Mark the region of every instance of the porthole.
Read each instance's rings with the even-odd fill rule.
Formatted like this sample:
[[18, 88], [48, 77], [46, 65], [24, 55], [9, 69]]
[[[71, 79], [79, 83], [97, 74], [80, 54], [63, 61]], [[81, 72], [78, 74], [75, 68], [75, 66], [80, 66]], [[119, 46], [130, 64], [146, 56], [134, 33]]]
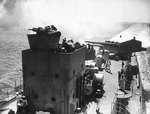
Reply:
[[56, 74], [53, 76], [57, 79], [60, 77], [58, 76], [60, 75]]
[[34, 76], [36, 74], [33, 72], [31, 72], [31, 75]]
[[55, 97], [51, 97], [51, 101], [54, 102], [56, 101], [56, 98]]
[[81, 64], [81, 68], [82, 70], [84, 65], [82, 64]]
[[73, 93], [73, 98], [74, 100], [75, 96]]
[[73, 70], [73, 74], [74, 76], [76, 71], [74, 70]]
[[38, 99], [38, 95], [34, 95], [34, 99]]

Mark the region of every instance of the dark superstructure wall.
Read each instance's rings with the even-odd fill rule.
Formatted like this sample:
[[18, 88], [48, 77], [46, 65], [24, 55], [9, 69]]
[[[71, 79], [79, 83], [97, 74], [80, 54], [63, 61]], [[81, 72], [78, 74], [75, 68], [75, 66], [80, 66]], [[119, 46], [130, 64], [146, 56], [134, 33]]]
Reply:
[[[85, 70], [85, 47], [83, 46], [79, 48], [75, 48], [70, 51], [71, 50], [65, 50], [64, 52], [63, 48], [59, 48], [59, 40], [61, 33], [58, 31], [51, 30], [47, 32], [46, 30], [42, 31], [36, 30], [36, 34], [28, 34], [29, 43], [30, 45], [30, 49], [24, 50], [22, 51], [22, 55], [23, 77], [23, 90], [28, 102], [28, 112], [32, 112], [32, 114], [35, 114], [36, 111], [44, 111], [49, 112], [53, 114], [73, 114], [79, 103], [82, 99], [77, 97], [77, 88], [79, 88], [77, 85], [77, 80], [83, 77], [83, 74]], [[71, 45], [67, 44], [65, 45], [69, 46]], [[80, 88], [80, 93], [82, 92]], [[82, 88], [84, 89], [84, 85]], [[82, 80], [79, 81], [82, 82]]]
[[58, 114], [72, 114], [76, 107], [77, 100], [75, 94], [76, 96], [76, 81], [79, 76], [81, 76], [84, 71], [85, 65], [85, 47], [78, 49], [74, 52], [70, 53], [54, 53], [49, 50], [34, 50], [28, 49], [30, 50], [25, 50], [22, 52], [23, 58], [23, 78], [24, 92], [27, 97], [29, 101], [29, 106], [36, 109], [33, 110], [38, 110], [53, 111], [57, 113]]

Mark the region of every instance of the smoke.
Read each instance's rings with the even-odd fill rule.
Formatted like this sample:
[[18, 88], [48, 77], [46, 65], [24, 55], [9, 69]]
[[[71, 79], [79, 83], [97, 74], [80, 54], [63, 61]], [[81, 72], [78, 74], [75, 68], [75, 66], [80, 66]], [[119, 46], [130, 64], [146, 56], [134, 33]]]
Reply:
[[5, 9], [9, 14], [13, 13], [13, 10], [16, 4], [17, 0], [3, 0], [3, 6]]
[[17, 0], [1, 0], [0, 3], [0, 23], [1, 21], [0, 25], [0, 29], [7, 30], [10, 28], [12, 28], [18, 25], [19, 23], [20, 18], [20, 14], [18, 13], [18, 9], [17, 4], [18, 4]]
[[87, 39], [91, 39], [95, 37], [100, 38], [110, 37], [119, 31], [124, 29], [124, 25], [119, 22], [149, 22], [150, 20], [150, 1], [148, 0], [62, 0], [20, 0], [21, 2], [20, 3], [15, 0], [3, 0], [2, 2], [1, 0], [0, 11], [0, 20], [1, 22], [0, 27], [4, 26], [8, 28], [22, 24], [25, 29], [41, 26], [42, 27], [52, 24], [56, 26], [63, 34], [62, 34], [65, 38], [65, 36], [79, 40]]

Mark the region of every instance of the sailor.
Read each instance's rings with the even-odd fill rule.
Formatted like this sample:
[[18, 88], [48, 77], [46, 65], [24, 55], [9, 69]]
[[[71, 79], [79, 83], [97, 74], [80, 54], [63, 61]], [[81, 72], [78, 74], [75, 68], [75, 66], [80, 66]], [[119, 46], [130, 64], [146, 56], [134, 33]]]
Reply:
[[44, 33], [44, 29], [42, 27], [38, 27], [36, 31], [38, 35], [39, 34], [43, 34]]
[[49, 26], [45, 26], [45, 28], [44, 29], [46, 33], [51, 32], [51, 27]]
[[102, 53], [103, 56], [105, 52], [103, 48]]
[[122, 70], [124, 67], [124, 62], [122, 60]]
[[80, 109], [82, 108], [78, 108], [76, 109], [74, 114], [83, 114], [82, 110]]
[[77, 42], [74, 44], [76, 49], [80, 48], [81, 46], [82, 45], [78, 42]]
[[18, 102], [21, 98], [22, 96], [22, 94], [18, 92], [16, 92], [16, 93], [16, 98]]
[[25, 96], [22, 96], [23, 105], [24, 109], [28, 104], [27, 100]]
[[15, 113], [11, 108], [8, 113], [9, 114], [15, 114]]
[[70, 40], [66, 41], [66, 38], [64, 38], [62, 43], [62, 47], [64, 47], [67, 53], [68, 52], [73, 52], [75, 49], [75, 47], [73, 43], [73, 40]]
[[20, 93], [23, 97], [23, 95], [24, 93], [22, 89]]
[[102, 98], [105, 92], [103, 89], [97, 89], [95, 94], [96, 98]]
[[53, 25], [51, 25], [51, 29], [57, 31], [57, 28]]
[[99, 88], [103, 95], [105, 92], [105, 91], [103, 87], [104, 86], [103, 83], [98, 83], [97, 88], [98, 90]]
[[21, 113], [25, 114], [26, 110], [26, 108], [28, 104], [27, 100], [25, 96], [22, 96], [22, 97], [17, 103], [18, 108], [17, 113], [21, 114], [19, 113], [23, 114]]
[[111, 65], [111, 60], [108, 58], [106, 62], [105, 70], [110, 73], [111, 73], [110, 67]]
[[108, 62], [109, 67], [109, 71], [111, 74], [110, 65], [111, 67], [111, 62], [110, 58]]
[[102, 55], [97, 55], [96, 59], [94, 61], [96, 62], [95, 66], [99, 68], [99, 70], [101, 70], [102, 62], [103, 58], [102, 60]]
[[108, 62], [106, 59], [105, 66], [105, 70], [107, 73], [107, 68]]
[[97, 108], [96, 111], [97, 114], [103, 114], [101, 113], [100, 112], [100, 108]]
[[90, 57], [90, 59], [95, 59], [95, 50], [93, 46], [92, 45], [89, 51]]
[[21, 98], [17, 103], [18, 108], [23, 106], [23, 100]]
[[64, 47], [67, 45], [66, 40], [66, 38], [63, 38], [62, 45]]

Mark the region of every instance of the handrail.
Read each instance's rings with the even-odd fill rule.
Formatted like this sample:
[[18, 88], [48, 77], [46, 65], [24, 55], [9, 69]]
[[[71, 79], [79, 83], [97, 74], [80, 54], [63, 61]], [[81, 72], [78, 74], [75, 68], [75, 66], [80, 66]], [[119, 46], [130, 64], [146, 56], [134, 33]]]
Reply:
[[[113, 103], [115, 104], [119, 104], [120, 106], [124, 106], [128, 112], [129, 111], [130, 111], [128, 106], [126, 106], [122, 103]], [[115, 106], [114, 105], [114, 107], [115, 107]]]
[[[124, 111], [126, 112], [122, 112], [121, 110], [114, 110], [114, 111], [110, 113], [113, 114], [115, 113], [113, 112], [117, 112], [114, 114], [118, 114], [118, 112], [122, 114], [129, 114], [131, 113]], [[123, 108], [122, 107], [122, 109], [123, 109]]]
[[[111, 103], [111, 114], [114, 110], [116, 106], [117, 105], [119, 104], [119, 106], [123, 106], [125, 108], [124, 110], [128, 111], [128, 112], [130, 112], [130, 110], [128, 106], [125, 106], [123, 103], [118, 103], [118, 102], [115, 102], [115, 100], [117, 99], [117, 94], [116, 93], [112, 103]], [[122, 109], [123, 109], [123, 108]]]

